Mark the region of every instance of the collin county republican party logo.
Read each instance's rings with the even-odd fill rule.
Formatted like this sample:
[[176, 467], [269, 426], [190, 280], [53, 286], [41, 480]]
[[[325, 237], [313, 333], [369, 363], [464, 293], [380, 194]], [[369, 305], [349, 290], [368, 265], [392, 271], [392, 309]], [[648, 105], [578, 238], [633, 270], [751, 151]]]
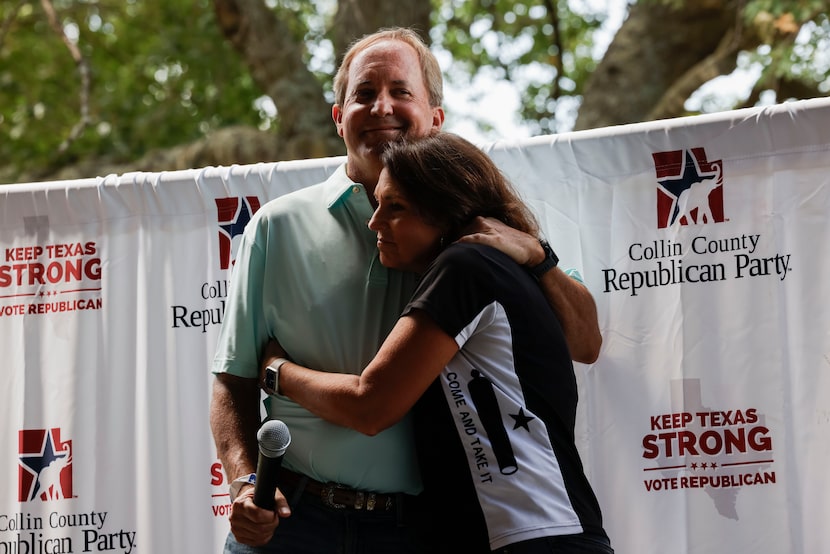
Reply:
[[61, 440], [61, 431], [58, 427], [50, 429], [19, 430], [18, 502], [26, 502], [38, 499], [48, 501], [73, 497], [72, 454], [72, 440]]
[[238, 239], [251, 217], [260, 207], [260, 200], [255, 196], [247, 196], [243, 197], [215, 198], [217, 209], [217, 218], [219, 238], [220, 269], [229, 269], [233, 263]]
[[652, 153], [658, 183], [657, 198], [658, 228], [720, 222], [724, 222], [723, 195], [723, 160], [708, 161], [703, 147], [695, 147], [690, 149]]

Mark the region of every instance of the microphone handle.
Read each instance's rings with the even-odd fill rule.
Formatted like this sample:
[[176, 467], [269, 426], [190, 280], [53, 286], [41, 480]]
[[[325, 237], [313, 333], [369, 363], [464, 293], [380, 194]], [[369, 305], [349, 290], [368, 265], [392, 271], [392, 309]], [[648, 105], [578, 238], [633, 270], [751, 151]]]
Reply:
[[274, 496], [277, 486], [277, 477], [282, 461], [283, 455], [272, 458], [264, 456], [261, 452], [258, 457], [256, 480], [253, 499], [254, 503], [258, 506], [273, 511], [275, 507], [275, 501]]

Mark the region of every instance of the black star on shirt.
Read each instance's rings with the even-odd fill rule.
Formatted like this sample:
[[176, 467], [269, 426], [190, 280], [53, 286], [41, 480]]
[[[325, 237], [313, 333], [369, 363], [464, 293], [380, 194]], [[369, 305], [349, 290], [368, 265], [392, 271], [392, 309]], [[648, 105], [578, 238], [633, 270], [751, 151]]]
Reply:
[[527, 416], [521, 407], [518, 414], [509, 414], [515, 421], [514, 430], [520, 427], [525, 428], [528, 432], [530, 431], [528, 423], [536, 418], [532, 416]]

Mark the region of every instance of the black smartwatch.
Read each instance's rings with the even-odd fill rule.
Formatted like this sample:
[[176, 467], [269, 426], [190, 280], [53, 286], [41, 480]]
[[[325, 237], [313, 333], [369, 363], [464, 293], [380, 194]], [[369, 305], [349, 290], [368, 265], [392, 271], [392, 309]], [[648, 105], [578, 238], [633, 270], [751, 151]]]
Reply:
[[262, 385], [263, 390], [270, 395], [279, 395], [279, 371], [281, 366], [290, 360], [284, 358], [278, 358], [267, 367]]
[[545, 257], [542, 262], [528, 269], [537, 280], [541, 279], [543, 275], [558, 265], [559, 259], [547, 241], [541, 238], [539, 241], [545, 253]]

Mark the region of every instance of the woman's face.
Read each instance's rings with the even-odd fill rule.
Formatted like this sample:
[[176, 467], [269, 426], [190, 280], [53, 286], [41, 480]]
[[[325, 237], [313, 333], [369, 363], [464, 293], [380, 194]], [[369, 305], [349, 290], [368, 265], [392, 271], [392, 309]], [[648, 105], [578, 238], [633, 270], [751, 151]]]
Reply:
[[377, 244], [381, 262], [385, 267], [422, 273], [440, 251], [442, 231], [437, 226], [427, 223], [417, 210], [400, 191], [385, 168], [381, 171], [375, 195], [378, 206], [368, 224], [369, 228], [377, 233]]

